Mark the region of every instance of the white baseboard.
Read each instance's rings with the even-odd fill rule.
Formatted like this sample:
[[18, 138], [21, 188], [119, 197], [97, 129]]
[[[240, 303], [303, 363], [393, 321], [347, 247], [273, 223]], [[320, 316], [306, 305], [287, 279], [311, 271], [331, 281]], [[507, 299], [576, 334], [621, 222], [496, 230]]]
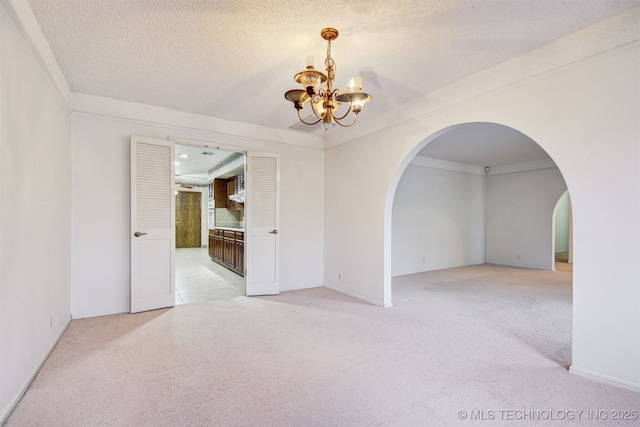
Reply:
[[367, 297], [365, 297], [359, 294], [336, 287], [329, 285], [324, 284], [324, 288], [325, 287], [332, 290], [337, 292], [373, 305], [382, 307], [384, 306], [381, 302], [375, 301]]
[[53, 350], [56, 346], [66, 331], [72, 319], [71, 320], [71, 316], [67, 321], [62, 330], [50, 348], [46, 353], [35, 370], [25, 383], [19, 392], [4, 410], [4, 411], [0, 416], [0, 426], [4, 425], [10, 415], [22, 398], [33, 381], [48, 358]]
[[617, 378], [597, 373], [589, 370], [576, 367], [572, 365], [569, 369], [569, 372], [587, 378], [604, 383], [621, 388], [640, 393], [640, 384], [634, 383]]

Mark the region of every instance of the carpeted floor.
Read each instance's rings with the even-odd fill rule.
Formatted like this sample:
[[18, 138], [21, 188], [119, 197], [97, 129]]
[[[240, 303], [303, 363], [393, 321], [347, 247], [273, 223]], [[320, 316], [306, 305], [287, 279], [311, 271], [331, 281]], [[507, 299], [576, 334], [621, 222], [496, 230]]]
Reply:
[[[610, 420], [592, 420], [603, 411], [640, 409], [639, 394], [592, 381], [566, 372], [571, 360], [571, 272], [537, 271], [484, 265], [412, 275], [393, 279], [394, 307], [385, 309], [365, 304], [324, 288], [288, 292], [272, 297], [238, 297], [132, 315], [126, 314], [73, 321], [9, 420], [6, 426], [332, 426], [582, 425], [616, 425]], [[626, 421], [619, 425], [639, 425]]]

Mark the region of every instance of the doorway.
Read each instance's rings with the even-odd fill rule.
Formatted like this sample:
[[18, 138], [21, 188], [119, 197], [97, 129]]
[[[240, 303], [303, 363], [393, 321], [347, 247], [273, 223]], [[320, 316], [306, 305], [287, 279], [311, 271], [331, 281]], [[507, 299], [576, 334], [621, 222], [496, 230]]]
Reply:
[[573, 235], [572, 218], [572, 207], [569, 193], [567, 190], [559, 199], [554, 210], [554, 218], [553, 222], [554, 228], [553, 232], [554, 236], [554, 247], [553, 251], [554, 263], [554, 270], [573, 272], [573, 244], [572, 240]]
[[550, 255], [553, 250], [553, 212], [559, 197], [568, 190], [562, 174], [550, 157], [535, 141], [518, 131], [495, 123], [468, 123], [448, 128], [416, 147], [415, 154], [402, 172], [393, 196], [391, 218], [391, 277], [395, 276], [485, 263], [553, 271], [553, 260]]
[[[175, 219], [176, 244], [175, 259], [175, 304], [179, 305], [231, 298], [245, 295], [245, 284], [244, 277], [213, 261], [209, 250], [210, 240], [209, 236], [216, 225], [216, 216], [228, 222], [224, 225], [231, 225], [230, 221], [240, 217], [237, 211], [228, 215], [216, 206], [213, 190], [213, 180], [223, 175], [225, 180], [227, 175], [232, 176], [237, 171], [244, 171], [243, 153], [211, 149], [207, 147], [175, 144], [175, 176], [176, 188]], [[239, 219], [236, 224], [239, 228], [242, 223]]]
[[[221, 151], [219, 147], [182, 145], [174, 142], [132, 135], [130, 148], [131, 186], [131, 287], [131, 313], [173, 306], [187, 301], [176, 300], [176, 251], [194, 248], [176, 248], [175, 200], [176, 186], [209, 193], [208, 203], [201, 202], [201, 208], [207, 212], [200, 219], [208, 221], [201, 228], [201, 249], [211, 249], [210, 241], [221, 236], [225, 245], [232, 245], [229, 249], [231, 257], [227, 257], [226, 246], [221, 257], [221, 263], [233, 261], [233, 267], [242, 277], [245, 272], [244, 291], [245, 296], [274, 295], [279, 294], [279, 179], [279, 153], [256, 152], [238, 153]], [[244, 214], [235, 217], [240, 223], [219, 225], [215, 204], [216, 195], [210, 198], [217, 179], [226, 178], [224, 199], [228, 199], [227, 207], [244, 210], [240, 205], [247, 204], [247, 226], [245, 235]], [[220, 152], [227, 156], [223, 160], [213, 164], [212, 159]], [[188, 150], [201, 154], [191, 161]], [[195, 285], [206, 286], [207, 280], [198, 280]], [[213, 260], [218, 252], [214, 250], [207, 253]], [[227, 197], [230, 187], [235, 193]], [[216, 298], [229, 296], [217, 294]]]
[[[387, 210], [391, 225], [390, 254], [391, 276], [385, 283], [385, 294], [391, 297], [392, 285], [404, 284], [415, 289], [426, 288], [429, 280], [436, 280], [440, 291], [447, 292], [450, 288], [457, 296], [462, 292], [490, 291], [500, 282], [507, 272], [529, 286], [527, 277], [545, 276], [544, 280], [534, 284], [530, 289], [523, 287], [516, 289], [510, 281], [503, 283], [506, 292], [523, 292], [526, 297], [551, 291], [551, 296], [536, 309], [541, 322], [539, 331], [558, 327], [542, 321], [546, 313], [543, 306], [549, 302], [563, 306], [558, 315], [563, 318], [564, 338], [552, 351], [554, 360], [569, 365], [571, 355], [572, 273], [554, 272], [554, 223], [558, 200], [567, 192], [567, 186], [560, 170], [547, 153], [533, 140], [512, 128], [492, 123], [465, 123], [441, 130], [420, 143], [399, 170], [397, 186], [391, 189], [391, 211]], [[458, 285], [449, 283], [448, 273], [456, 271], [464, 280]], [[522, 340], [530, 342], [545, 334], [534, 335], [525, 329]]]
[[201, 193], [197, 192], [177, 191], [175, 208], [176, 210], [176, 249], [181, 248], [199, 248], [201, 245], [201, 214], [202, 210]]

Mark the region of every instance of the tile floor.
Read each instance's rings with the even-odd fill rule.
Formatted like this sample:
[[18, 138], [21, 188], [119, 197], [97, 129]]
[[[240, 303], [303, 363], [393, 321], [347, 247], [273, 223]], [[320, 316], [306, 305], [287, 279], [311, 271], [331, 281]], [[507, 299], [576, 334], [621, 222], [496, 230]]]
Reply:
[[175, 274], [176, 292], [176, 305], [241, 296], [245, 295], [245, 285], [244, 278], [235, 273], [212, 261], [209, 257], [207, 248], [179, 248], [175, 250], [176, 258], [176, 270]]

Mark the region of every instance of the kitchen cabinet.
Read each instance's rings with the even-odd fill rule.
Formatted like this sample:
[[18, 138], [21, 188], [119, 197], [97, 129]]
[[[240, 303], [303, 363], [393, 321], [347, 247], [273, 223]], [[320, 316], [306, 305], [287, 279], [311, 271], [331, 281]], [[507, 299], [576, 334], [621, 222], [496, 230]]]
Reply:
[[233, 200], [229, 197], [236, 194], [239, 192], [244, 191], [244, 173], [241, 173], [231, 178], [225, 179], [218, 178], [214, 180], [213, 187], [214, 198], [215, 200], [214, 204], [215, 208], [224, 208], [233, 210], [244, 209], [244, 203]]
[[212, 259], [216, 258], [218, 259], [222, 259], [223, 253], [223, 245], [224, 243], [222, 234], [218, 234], [213, 230], [209, 230], [209, 245], [208, 249], [209, 255]]
[[235, 186], [236, 188], [235, 183], [236, 183], [235, 179], [231, 179], [226, 181], [226, 185], [227, 197], [231, 196], [231, 195], [235, 194], [236, 191]]
[[235, 271], [241, 271], [237, 274], [244, 276], [244, 245], [243, 234], [241, 239], [236, 239], [236, 256], [234, 264]]
[[227, 265], [228, 267], [233, 268], [234, 266], [236, 256], [235, 233], [234, 231], [227, 231], [223, 231], [223, 236], [224, 252], [222, 257], [223, 263]]
[[228, 201], [227, 192], [227, 187], [226, 180], [222, 179], [215, 179], [213, 183], [214, 201], [214, 208], [227, 208], [227, 199]]
[[212, 260], [244, 277], [244, 232], [240, 231], [224, 229], [214, 229], [209, 231], [209, 255]]

